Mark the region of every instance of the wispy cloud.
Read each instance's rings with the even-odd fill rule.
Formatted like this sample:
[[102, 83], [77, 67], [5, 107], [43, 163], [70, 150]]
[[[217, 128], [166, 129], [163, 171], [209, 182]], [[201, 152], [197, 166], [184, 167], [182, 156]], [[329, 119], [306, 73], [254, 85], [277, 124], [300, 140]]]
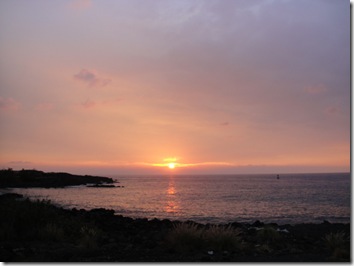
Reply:
[[0, 110], [5, 111], [15, 111], [19, 109], [21, 105], [20, 103], [12, 98], [4, 98], [0, 97]]
[[27, 161], [11, 161], [9, 162], [8, 163], [8, 164], [19, 165], [24, 165], [22, 164], [28, 165], [26, 164], [31, 164], [31, 162]]
[[228, 126], [229, 124], [229, 122], [223, 122], [219, 124], [222, 126]]
[[81, 104], [83, 108], [87, 109], [95, 107], [96, 103], [94, 101], [87, 99], [86, 101]]
[[[237, 166], [236, 164], [228, 162], [206, 162], [188, 163], [182, 163], [176, 162], [172, 160], [168, 160], [164, 159], [165, 163], [139, 163], [139, 164], [148, 166], [159, 167], [166, 167], [168, 166], [170, 162], [174, 162], [175, 166], [178, 167], [188, 167], [207, 166]], [[174, 158], [168, 158], [171, 159], [176, 159]]]
[[323, 84], [315, 84], [317, 85], [307, 86], [304, 88], [304, 91], [309, 94], [315, 94], [313, 95], [320, 94], [321, 94], [327, 91], [328, 90], [326, 86]]
[[121, 101], [121, 99], [104, 100], [92, 100], [88, 98], [88, 99], [76, 105], [77, 106], [81, 109], [81, 108], [88, 109], [106, 109], [113, 108], [118, 105]]
[[105, 78], [98, 76], [98, 74], [93, 71], [85, 69], [81, 69], [78, 73], [74, 75], [74, 78], [79, 81], [85, 84], [89, 87], [103, 87], [107, 85], [111, 82], [111, 80], [107, 78]]
[[339, 115], [343, 113], [341, 109], [337, 107], [333, 106], [331, 106], [325, 109], [325, 113], [331, 115]]

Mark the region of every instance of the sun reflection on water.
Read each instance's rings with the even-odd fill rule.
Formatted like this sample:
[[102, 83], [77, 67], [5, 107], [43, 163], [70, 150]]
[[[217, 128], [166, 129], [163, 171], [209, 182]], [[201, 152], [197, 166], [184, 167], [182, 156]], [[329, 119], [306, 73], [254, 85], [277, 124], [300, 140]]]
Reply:
[[179, 207], [176, 200], [176, 190], [174, 180], [175, 179], [171, 176], [169, 180], [169, 184], [167, 190], [167, 195], [166, 193], [167, 199], [167, 203], [165, 207], [165, 211], [168, 213], [177, 213], [179, 209]]

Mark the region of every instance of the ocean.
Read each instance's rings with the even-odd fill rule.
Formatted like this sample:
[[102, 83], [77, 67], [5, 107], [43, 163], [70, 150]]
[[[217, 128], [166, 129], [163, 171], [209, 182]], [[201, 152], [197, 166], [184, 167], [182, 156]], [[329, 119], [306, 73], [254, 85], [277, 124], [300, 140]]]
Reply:
[[321, 223], [325, 220], [330, 222], [349, 223], [351, 212], [351, 173], [337, 173], [335, 174], [282, 174], [279, 179], [274, 175], [204, 175], [114, 176], [110, 176], [119, 182], [120, 188], [95, 188], [83, 186], [49, 189], [42, 188], [12, 189], [13, 192], [23, 194], [33, 199], [46, 199], [57, 205], [67, 208], [87, 209], [100, 208], [113, 209], [116, 214], [134, 218], [167, 219], [184, 221], [189, 220], [201, 223], [253, 222], [257, 220], [264, 222], [274, 222], [279, 224], [314, 223]]

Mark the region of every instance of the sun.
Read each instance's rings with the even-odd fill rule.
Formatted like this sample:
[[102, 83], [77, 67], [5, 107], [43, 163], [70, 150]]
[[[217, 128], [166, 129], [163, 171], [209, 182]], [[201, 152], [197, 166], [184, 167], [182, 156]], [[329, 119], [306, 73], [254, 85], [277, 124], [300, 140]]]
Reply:
[[175, 163], [171, 163], [173, 162], [169, 163], [168, 162], [168, 166], [170, 169], [174, 169], [175, 167]]

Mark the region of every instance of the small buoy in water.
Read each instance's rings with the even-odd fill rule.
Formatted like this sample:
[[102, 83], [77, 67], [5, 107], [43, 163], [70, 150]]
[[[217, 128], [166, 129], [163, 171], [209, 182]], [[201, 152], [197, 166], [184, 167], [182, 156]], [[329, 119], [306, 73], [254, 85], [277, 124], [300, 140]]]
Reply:
[[277, 178], [278, 180], [280, 178], [278, 173]]

